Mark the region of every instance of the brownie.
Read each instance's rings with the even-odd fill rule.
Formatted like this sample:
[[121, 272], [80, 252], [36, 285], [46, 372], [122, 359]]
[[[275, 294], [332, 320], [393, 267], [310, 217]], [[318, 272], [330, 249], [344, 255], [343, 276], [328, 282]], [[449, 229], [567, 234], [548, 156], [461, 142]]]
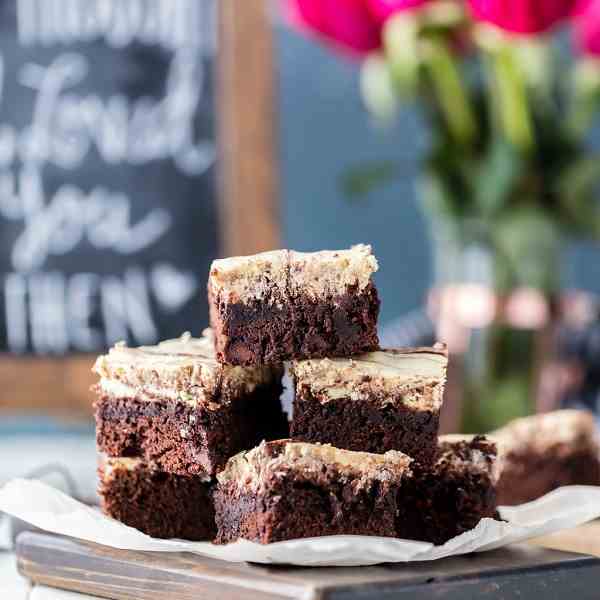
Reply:
[[498, 443], [502, 455], [503, 467], [498, 485], [499, 505], [516, 505], [531, 501], [559, 487], [567, 485], [600, 485], [600, 447], [594, 415], [585, 411], [572, 410], [562, 410], [518, 419], [491, 434]]
[[329, 443], [336, 447], [356, 451], [382, 453], [391, 450], [399, 450], [424, 464], [432, 462], [436, 452], [440, 410], [442, 403], [448, 357], [446, 347], [440, 344], [432, 348], [383, 350], [345, 359], [314, 359], [294, 362], [291, 369], [295, 387], [291, 433], [292, 438], [309, 442]]
[[423, 465], [413, 461], [411, 468], [414, 474], [403, 481], [398, 502], [399, 511], [396, 521], [396, 535], [401, 538], [430, 542], [439, 545], [458, 535], [474, 528], [483, 517], [495, 518], [497, 506], [495, 485], [497, 481], [499, 468], [496, 445], [486, 438], [479, 436], [469, 439], [463, 439], [459, 436], [441, 436], [437, 456], [434, 465]]
[[212, 339], [208, 331], [203, 338], [195, 339], [188, 335], [150, 347], [129, 348], [120, 343], [97, 360], [94, 370], [100, 377], [95, 405], [97, 443], [100, 451], [112, 457], [140, 457], [153, 462], [163, 471], [183, 475], [199, 475], [210, 478], [225, 465], [228, 458], [241, 450], [251, 448], [264, 439], [276, 439], [288, 435], [288, 423], [280, 402], [282, 369], [264, 366], [249, 368], [221, 365], [215, 359]]
[[377, 326], [379, 303], [377, 292], [370, 276], [379, 268], [370, 246], [358, 245], [348, 250], [302, 253], [286, 250], [279, 250], [246, 257], [236, 257], [214, 261], [210, 270], [208, 285], [211, 325], [214, 329], [218, 360], [224, 363], [247, 366], [296, 359], [354, 355], [377, 349], [378, 345]]
[[249, 452], [241, 453], [231, 459], [224, 470], [217, 476], [218, 482], [213, 494], [218, 533], [216, 539], [217, 543], [229, 543], [241, 538], [265, 544], [285, 540], [339, 534], [352, 534], [378, 536], [393, 536], [397, 507], [398, 491], [404, 478], [410, 473], [410, 458], [395, 450], [382, 455], [353, 452], [323, 445], [280, 440], [262, 444]]
[[99, 469], [99, 493], [103, 512], [109, 516], [156, 538], [179, 538], [197, 541], [202, 540], [212, 540], [216, 531], [213, 506], [210, 490], [211, 484], [198, 476], [182, 476], [163, 472], [153, 463], [149, 463], [137, 458], [113, 458], [101, 455]]

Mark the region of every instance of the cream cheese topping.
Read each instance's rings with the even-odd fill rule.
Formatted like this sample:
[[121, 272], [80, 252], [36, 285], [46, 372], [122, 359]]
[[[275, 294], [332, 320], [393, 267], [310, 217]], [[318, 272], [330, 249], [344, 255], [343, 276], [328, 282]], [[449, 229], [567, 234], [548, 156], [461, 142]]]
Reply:
[[599, 435], [594, 417], [591, 413], [581, 410], [560, 410], [548, 413], [529, 416], [514, 420], [502, 428], [492, 432], [490, 436], [499, 443], [501, 448], [506, 452], [525, 447], [536, 449], [541, 452], [556, 444], [564, 444], [573, 445], [583, 443], [600, 447]]
[[216, 361], [211, 331], [207, 330], [203, 338], [193, 338], [188, 332], [177, 339], [164, 341], [155, 346], [144, 346], [136, 348], [130, 348], [121, 343], [110, 349], [107, 355], [99, 356], [92, 370], [100, 376], [100, 388], [110, 394], [131, 397], [132, 391], [148, 397], [159, 396], [173, 398], [193, 403], [210, 398], [220, 389], [231, 388], [250, 393], [259, 385], [272, 382], [279, 372], [275, 369], [267, 366], [245, 367], [222, 365]]
[[326, 295], [336, 296], [344, 294], [348, 287], [356, 286], [358, 291], [364, 290], [369, 284], [372, 276], [378, 269], [378, 264], [370, 245], [359, 244], [352, 247], [348, 250], [336, 251], [330, 251], [326, 250], [312, 253], [306, 253], [291, 251], [290, 256], [290, 294], [294, 296], [306, 294], [316, 298]]
[[256, 487], [267, 474], [285, 473], [285, 469], [291, 468], [296, 472], [307, 474], [317, 474], [322, 472], [324, 466], [334, 466], [341, 475], [365, 481], [370, 480], [386, 481], [409, 468], [412, 459], [400, 451], [389, 451], [384, 454], [375, 454], [337, 449], [328, 444], [315, 444], [282, 440], [282, 441], [269, 443], [282, 449], [274, 456], [268, 450], [269, 444], [264, 442], [252, 450], [240, 453], [229, 460], [225, 469], [216, 476], [221, 484], [232, 481], [243, 487]]
[[306, 385], [317, 398], [323, 402], [345, 397], [357, 400], [370, 399], [375, 395], [384, 404], [401, 402], [407, 405], [428, 409], [439, 408], [442, 404], [447, 364], [447, 354], [444, 346], [440, 345], [433, 348], [426, 348], [383, 350], [351, 358], [313, 359], [293, 362], [292, 370], [298, 390]]
[[[102, 481], [106, 483], [115, 477], [119, 471], [123, 471], [130, 472], [139, 469], [144, 469], [152, 471], [156, 470], [161, 471], [153, 462], [144, 461], [144, 459], [135, 457], [110, 457], [104, 454], [99, 454], [98, 461], [102, 475]], [[211, 480], [210, 476], [199, 479], [205, 483]], [[199, 478], [199, 476], [194, 477]]]
[[211, 266], [209, 276], [209, 286], [213, 292], [226, 294], [226, 301], [233, 302], [249, 296], [255, 299], [262, 299], [266, 293], [272, 290], [273, 285], [279, 287], [283, 296], [287, 282], [287, 276], [289, 269], [289, 250], [276, 250], [255, 255], [234, 257], [214, 260]]
[[306, 294], [313, 297], [344, 295], [348, 287], [356, 286], [358, 291], [364, 290], [370, 282], [372, 274], [378, 270], [378, 263], [372, 252], [371, 246], [360, 244], [346, 250], [305, 253], [287, 250], [279, 250], [248, 256], [226, 258], [213, 261], [209, 277], [209, 286], [212, 294], [218, 293], [227, 302], [245, 301], [252, 299], [263, 299], [267, 293], [277, 290], [282, 301], [288, 297]]
[[101, 454], [98, 461], [103, 475], [103, 479], [106, 480], [112, 478], [116, 471], [132, 471], [141, 467], [145, 464], [144, 459], [132, 457], [108, 457], [107, 455]]
[[200, 388], [195, 389], [193, 393], [181, 391], [166, 387], [148, 385], [138, 387], [132, 386], [117, 380], [113, 380], [105, 378], [101, 378], [99, 382], [100, 388], [104, 394], [117, 398], [135, 398], [139, 400], [150, 402], [163, 399], [175, 400], [189, 404], [196, 405], [199, 400], [208, 399], [205, 391]]

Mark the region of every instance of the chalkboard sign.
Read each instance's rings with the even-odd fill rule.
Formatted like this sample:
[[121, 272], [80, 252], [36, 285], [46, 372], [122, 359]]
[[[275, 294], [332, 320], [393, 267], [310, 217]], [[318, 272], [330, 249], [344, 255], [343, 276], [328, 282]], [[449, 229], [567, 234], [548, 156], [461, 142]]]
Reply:
[[217, 209], [215, 195], [215, 163], [216, 155], [213, 81], [217, 25], [215, 0], [0, 0], [0, 351], [18, 354], [53, 355], [98, 351], [123, 338], [133, 344], [146, 344], [190, 330], [200, 332], [207, 320], [205, 285], [209, 264], [217, 253]]

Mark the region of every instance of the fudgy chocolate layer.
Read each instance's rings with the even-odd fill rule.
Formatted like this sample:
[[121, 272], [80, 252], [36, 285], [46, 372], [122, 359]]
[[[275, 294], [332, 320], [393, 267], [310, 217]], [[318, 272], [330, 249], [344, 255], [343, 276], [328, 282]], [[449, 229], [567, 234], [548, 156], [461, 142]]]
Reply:
[[314, 299], [308, 296], [274, 297], [275, 292], [268, 293], [260, 300], [232, 303], [226, 301], [209, 291], [211, 322], [214, 332], [218, 360], [225, 363], [246, 366], [265, 363], [278, 363], [294, 359], [348, 356], [374, 350], [378, 347], [377, 324], [379, 301], [376, 289], [370, 282], [362, 291], [350, 286], [344, 295], [322, 299]]
[[383, 453], [389, 450], [399, 450], [422, 464], [430, 464], [435, 458], [439, 425], [439, 409], [420, 410], [397, 403], [382, 404], [378, 398], [373, 398], [373, 402], [345, 397], [333, 399], [322, 402], [312, 394], [305, 386], [295, 397], [291, 433], [292, 438], [310, 442], [329, 443], [336, 447], [350, 450], [375, 453]]
[[473, 529], [483, 517], [495, 518], [497, 506], [495, 483], [493, 479], [493, 462], [496, 457], [496, 446], [481, 437], [477, 437], [470, 441], [440, 444], [437, 462], [432, 467], [412, 462], [413, 477], [404, 479], [398, 501], [398, 515], [396, 521], [396, 535], [400, 538], [431, 542], [439, 545], [464, 532]]
[[396, 496], [400, 480], [387, 483], [377, 482], [370, 486], [361, 488], [353, 484], [352, 480], [336, 479], [335, 473], [318, 472], [311, 479], [289, 473], [285, 476], [274, 476], [264, 482], [258, 491], [239, 492], [239, 487], [233, 482], [218, 485], [213, 494], [218, 532], [215, 542], [220, 543], [229, 543], [241, 538], [265, 544], [285, 540], [328, 535], [356, 535], [393, 536], [396, 510]]
[[236, 399], [212, 409], [204, 405], [194, 406], [180, 401], [161, 399], [145, 401], [134, 398], [113, 398], [102, 395], [95, 403], [98, 448], [109, 456], [139, 456], [156, 463], [163, 471], [176, 474], [212, 477], [223, 467], [229, 457], [244, 449], [251, 448], [261, 441], [286, 437], [288, 428], [287, 419], [280, 402], [281, 386], [277, 384], [265, 387], [260, 385], [249, 395]]
[[214, 517], [214, 511], [209, 484], [204, 482], [200, 478], [168, 474], [146, 466], [140, 466], [130, 470], [116, 470], [109, 476], [103, 468], [99, 469], [100, 482], [99, 493], [103, 512], [110, 516], [153, 537], [160, 538], [180, 538], [196, 541], [213, 539], [216, 532]]
[[555, 448], [545, 455], [537, 454], [533, 451], [529, 454], [508, 452], [504, 458], [504, 464], [497, 487], [499, 505], [519, 505], [536, 499], [560, 487], [568, 485], [600, 485], [600, 457], [589, 449], [583, 449], [577, 450], [565, 445], [562, 450]]

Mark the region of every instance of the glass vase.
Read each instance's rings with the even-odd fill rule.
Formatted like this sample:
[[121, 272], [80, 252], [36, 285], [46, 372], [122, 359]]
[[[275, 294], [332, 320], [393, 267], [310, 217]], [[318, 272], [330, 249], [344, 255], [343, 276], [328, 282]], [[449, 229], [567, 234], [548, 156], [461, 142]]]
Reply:
[[[447, 429], [472, 433], [494, 430], [514, 418], [554, 408], [558, 401], [553, 390], [544, 385], [544, 373], [552, 372], [551, 366], [556, 359], [556, 335], [559, 318], [557, 308], [560, 280], [560, 240], [543, 241], [543, 251], [524, 243], [521, 256], [516, 244], [505, 252], [494, 228], [483, 222], [462, 220], [458, 223], [436, 222], [432, 227], [434, 271], [434, 282], [429, 299], [429, 307], [436, 323], [438, 339], [447, 341], [451, 354], [452, 368], [450, 372], [448, 397], [450, 401], [445, 421]], [[535, 244], [536, 233], [532, 232], [531, 242]]]

